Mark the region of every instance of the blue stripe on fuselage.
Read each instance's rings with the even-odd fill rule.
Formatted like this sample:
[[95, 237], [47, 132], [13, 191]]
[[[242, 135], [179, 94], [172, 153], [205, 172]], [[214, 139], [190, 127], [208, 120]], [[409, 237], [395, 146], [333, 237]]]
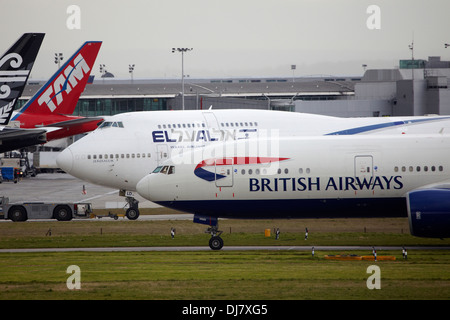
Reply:
[[359, 127], [338, 131], [326, 134], [324, 135], [351, 135], [363, 133], [371, 131], [376, 130], [384, 129], [397, 126], [415, 124], [422, 122], [445, 120], [450, 119], [450, 117], [438, 117], [440, 118], [419, 119], [415, 120], [411, 120], [391, 122], [378, 124]]

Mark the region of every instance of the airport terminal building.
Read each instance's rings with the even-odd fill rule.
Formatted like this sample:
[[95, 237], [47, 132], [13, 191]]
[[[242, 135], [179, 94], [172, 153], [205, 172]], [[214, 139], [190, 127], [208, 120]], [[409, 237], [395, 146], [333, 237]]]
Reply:
[[[336, 77], [332, 76], [289, 78], [249, 78], [199, 79], [185, 78], [184, 91], [184, 110], [245, 108], [278, 110], [318, 114], [343, 117], [417, 116], [428, 114], [450, 115], [450, 61], [441, 61], [441, 57], [429, 57], [428, 60], [400, 60], [398, 69], [379, 69], [367, 70], [362, 77]], [[73, 115], [88, 116], [112, 115], [125, 112], [165, 110], [182, 110], [181, 79], [118, 79], [107, 77], [98, 79], [87, 85]], [[24, 91], [19, 107], [39, 90], [45, 81], [30, 80]]]

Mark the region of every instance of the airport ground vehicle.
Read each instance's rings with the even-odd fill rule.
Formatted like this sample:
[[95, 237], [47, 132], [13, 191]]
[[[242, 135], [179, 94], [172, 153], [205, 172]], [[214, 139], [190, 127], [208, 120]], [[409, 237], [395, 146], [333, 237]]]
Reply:
[[9, 203], [9, 198], [5, 197], [0, 197], [0, 207], [2, 210], [4, 215], [4, 219], [10, 219], [15, 222], [24, 221], [28, 219], [56, 219], [59, 221], [68, 221], [74, 218], [90, 218], [93, 211], [90, 203], [59, 203], [29, 202]]

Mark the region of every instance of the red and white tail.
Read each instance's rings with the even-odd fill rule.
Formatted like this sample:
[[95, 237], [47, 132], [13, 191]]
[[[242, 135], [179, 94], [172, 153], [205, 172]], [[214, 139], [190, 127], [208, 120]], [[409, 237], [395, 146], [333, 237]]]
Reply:
[[[17, 114], [13, 120], [18, 120], [22, 122], [21, 119], [31, 115], [35, 116], [42, 115], [46, 116], [58, 114], [71, 115], [75, 108], [79, 98], [86, 85], [93, 67], [102, 42], [94, 41], [96, 42], [86, 42], [75, 53], [50, 79], [24, 106]], [[43, 123], [41, 119], [36, 121]]]

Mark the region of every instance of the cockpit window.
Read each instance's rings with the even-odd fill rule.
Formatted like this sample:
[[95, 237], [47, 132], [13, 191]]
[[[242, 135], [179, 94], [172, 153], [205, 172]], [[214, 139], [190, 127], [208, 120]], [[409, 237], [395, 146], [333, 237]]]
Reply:
[[160, 172], [161, 173], [166, 174], [168, 171], [169, 166], [164, 166]]
[[152, 173], [159, 173], [161, 171], [162, 167], [163, 166], [159, 166], [157, 167], [156, 167]]
[[116, 122], [108, 121], [104, 121], [99, 127], [99, 128], [104, 129], [112, 127], [124, 128], [123, 123], [122, 121], [114, 121]]
[[157, 173], [168, 174], [168, 175], [176, 173], [175, 172], [175, 166], [157, 166], [152, 173]]

